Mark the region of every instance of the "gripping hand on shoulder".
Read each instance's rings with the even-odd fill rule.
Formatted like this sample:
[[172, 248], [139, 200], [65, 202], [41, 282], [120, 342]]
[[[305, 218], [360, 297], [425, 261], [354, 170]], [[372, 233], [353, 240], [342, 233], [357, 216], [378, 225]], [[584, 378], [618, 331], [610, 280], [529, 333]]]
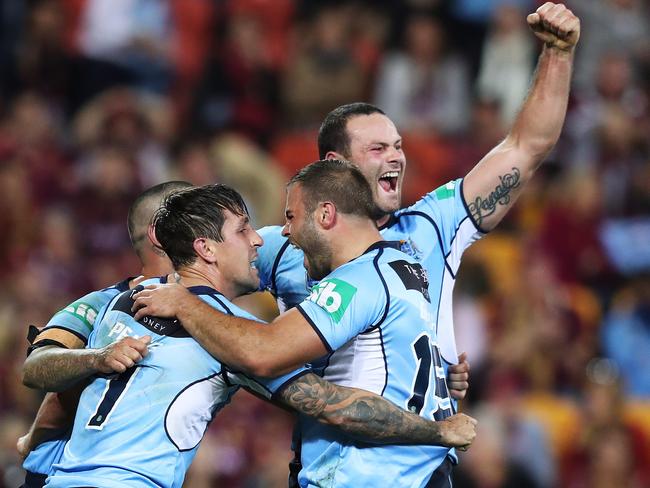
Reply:
[[126, 337], [97, 350], [93, 360], [93, 368], [98, 372], [106, 374], [115, 373], [122, 373], [143, 359], [148, 353], [148, 345], [151, 340], [151, 336], [145, 336], [141, 338]]
[[138, 320], [145, 316], [168, 317], [176, 317], [179, 306], [189, 300], [191, 304], [192, 295], [183, 285], [173, 284], [149, 285], [139, 292], [133, 295], [134, 304], [131, 311], [136, 312], [134, 318]]

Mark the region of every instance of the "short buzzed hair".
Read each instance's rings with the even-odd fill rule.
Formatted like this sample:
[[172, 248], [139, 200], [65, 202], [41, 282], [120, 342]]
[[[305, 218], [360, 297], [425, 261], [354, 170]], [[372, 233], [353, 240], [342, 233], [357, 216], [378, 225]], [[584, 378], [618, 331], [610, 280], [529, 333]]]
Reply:
[[223, 241], [222, 230], [226, 217], [224, 212], [228, 210], [234, 214], [247, 216], [248, 212], [245, 202], [239, 193], [231, 187], [221, 184], [199, 186], [172, 193], [166, 198], [154, 217], [154, 221], [156, 238], [176, 269], [181, 266], [192, 264], [196, 259], [197, 255], [194, 249], [194, 240], [201, 238], [208, 238], [219, 242]]
[[299, 183], [303, 191], [303, 202], [308, 213], [313, 212], [318, 204], [325, 201], [331, 201], [336, 207], [337, 211], [347, 214], [365, 217], [374, 220], [375, 216], [375, 207], [370, 186], [366, 179], [358, 168], [349, 161], [333, 160], [320, 160], [305, 167], [292, 177], [287, 186]]
[[319, 157], [321, 160], [325, 158], [328, 152], [333, 151], [337, 152], [347, 158], [350, 157], [350, 139], [347, 129], [347, 123], [351, 118], [362, 115], [370, 115], [376, 113], [386, 115], [383, 111], [377, 107], [371, 104], [362, 102], [357, 102], [340, 106], [329, 112], [323, 121], [320, 127], [318, 137], [318, 145]]
[[128, 231], [132, 246], [137, 255], [141, 257], [142, 245], [147, 236], [147, 230], [155, 213], [168, 195], [176, 191], [194, 186], [190, 183], [185, 181], [169, 181], [154, 186], [141, 193], [135, 200], [129, 209], [127, 223]]

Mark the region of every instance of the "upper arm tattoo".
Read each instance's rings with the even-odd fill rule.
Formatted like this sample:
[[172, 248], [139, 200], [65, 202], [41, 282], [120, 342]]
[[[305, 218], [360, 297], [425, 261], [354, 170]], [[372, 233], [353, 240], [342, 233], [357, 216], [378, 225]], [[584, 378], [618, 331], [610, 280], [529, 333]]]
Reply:
[[508, 206], [511, 201], [511, 191], [521, 185], [521, 174], [519, 168], [513, 167], [511, 173], [507, 173], [499, 176], [500, 183], [494, 189], [487, 197], [477, 196], [473, 202], [468, 202], [468, 208], [477, 226], [481, 225], [485, 218], [493, 214], [497, 209], [497, 205]]

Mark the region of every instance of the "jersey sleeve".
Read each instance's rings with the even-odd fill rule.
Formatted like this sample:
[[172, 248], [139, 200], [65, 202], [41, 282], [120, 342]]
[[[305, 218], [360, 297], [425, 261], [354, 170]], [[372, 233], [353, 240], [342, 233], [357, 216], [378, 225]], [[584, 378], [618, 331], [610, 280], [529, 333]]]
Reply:
[[65, 330], [75, 335], [85, 343], [87, 343], [88, 338], [94, 327], [100, 310], [114, 297], [120, 293], [116, 288], [109, 288], [92, 292], [71, 303], [56, 313], [49, 321], [46, 325], [44, 329], [57, 328]]
[[[245, 374], [237, 371], [230, 367], [224, 364], [225, 376], [228, 382], [234, 385], [242, 386], [263, 397], [269, 400], [286, 385], [309, 370], [307, 367], [302, 367], [284, 375], [274, 378], [263, 378]], [[214, 295], [200, 295], [200, 298], [222, 313], [252, 320], [267, 325], [267, 324], [248, 312], [240, 308], [234, 304], [226, 301], [225, 297], [221, 297]]]
[[229, 372], [227, 374], [228, 381], [234, 385], [241, 386], [268, 400], [276, 400], [284, 388], [303, 375], [311, 371], [308, 367], [304, 366], [284, 375], [274, 378], [263, 378], [255, 376], [250, 376], [243, 373]]
[[460, 257], [466, 248], [486, 234], [477, 227], [470, 213], [463, 195], [463, 179], [458, 179], [449, 182], [426, 195], [409, 209], [427, 214], [435, 224], [439, 235], [440, 243], [448, 262], [460, 264]]
[[311, 293], [297, 308], [314, 329], [321, 339], [329, 352], [336, 350], [358, 335], [380, 324], [388, 309], [388, 302], [386, 285], [372, 264], [367, 262], [368, 266], [352, 266], [347, 272], [333, 275], [326, 278], [314, 286]]
[[262, 237], [264, 243], [258, 250], [258, 256], [256, 263], [260, 279], [260, 290], [266, 290], [274, 292], [273, 279], [274, 271], [283, 252], [289, 244], [288, 239], [281, 235], [282, 227], [278, 226], [268, 226], [258, 230], [258, 234]]
[[420, 211], [430, 216], [436, 223], [441, 236], [443, 246], [447, 252], [451, 242], [458, 237], [457, 235], [462, 225], [464, 227], [463, 231], [469, 236], [477, 233], [482, 235], [483, 233], [475, 224], [469, 212], [467, 204], [464, 199], [462, 190], [463, 180], [459, 179], [451, 181], [427, 194], [410, 209]]
[[264, 244], [258, 251], [258, 259], [256, 263], [260, 278], [260, 290], [268, 291], [276, 298], [281, 312], [293, 307], [302, 302], [309, 293], [310, 282], [304, 267], [304, 256], [302, 251], [290, 245], [289, 240], [281, 235], [282, 227], [277, 226], [273, 227], [266, 227], [258, 231], [264, 240]]

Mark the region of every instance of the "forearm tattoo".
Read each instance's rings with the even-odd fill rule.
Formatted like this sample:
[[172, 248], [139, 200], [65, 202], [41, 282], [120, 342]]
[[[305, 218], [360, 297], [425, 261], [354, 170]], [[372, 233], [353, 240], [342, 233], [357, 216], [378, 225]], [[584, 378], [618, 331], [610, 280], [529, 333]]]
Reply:
[[500, 182], [490, 194], [485, 198], [478, 196], [473, 202], [469, 202], [468, 207], [470, 212], [475, 222], [479, 227], [485, 218], [493, 214], [496, 210], [498, 205], [506, 206], [510, 204], [511, 200], [511, 191], [519, 187], [521, 182], [520, 177], [520, 170], [513, 166], [512, 172], [499, 176]]
[[380, 396], [366, 391], [334, 385], [313, 374], [309, 373], [295, 380], [282, 391], [281, 398], [284, 403], [299, 412], [314, 418], [322, 422], [336, 426], [355, 440], [379, 444], [442, 444], [441, 432], [443, 427], [440, 423], [433, 422], [402, 409]]
[[[37, 363], [32, 363], [30, 370], [30, 377], [33, 378], [33, 387], [49, 391], [60, 391], [66, 389], [80, 380], [88, 376], [89, 372], [88, 366], [78, 359], [77, 354], [71, 354], [71, 350], [55, 347], [48, 347], [40, 352], [41, 356]], [[81, 352], [81, 350], [75, 352]]]

